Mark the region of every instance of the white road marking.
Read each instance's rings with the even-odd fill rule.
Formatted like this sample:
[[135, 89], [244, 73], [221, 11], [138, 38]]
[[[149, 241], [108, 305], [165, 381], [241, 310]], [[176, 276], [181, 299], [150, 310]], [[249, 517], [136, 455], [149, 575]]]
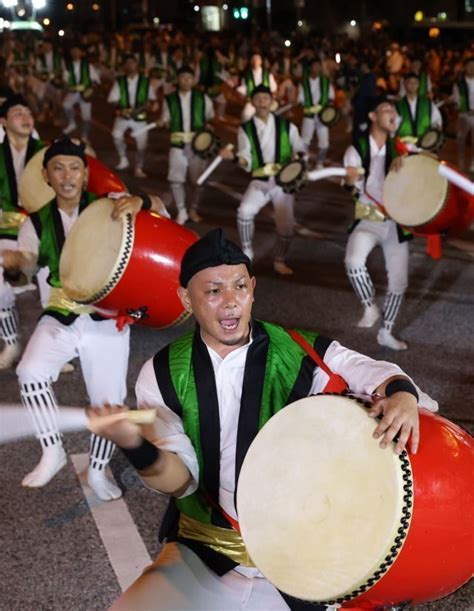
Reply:
[[88, 454], [71, 454], [71, 459], [104, 546], [123, 593], [140, 575], [145, 567], [151, 563], [151, 559], [125, 502], [122, 498], [108, 502], [100, 502], [87, 484], [86, 475], [88, 464]]

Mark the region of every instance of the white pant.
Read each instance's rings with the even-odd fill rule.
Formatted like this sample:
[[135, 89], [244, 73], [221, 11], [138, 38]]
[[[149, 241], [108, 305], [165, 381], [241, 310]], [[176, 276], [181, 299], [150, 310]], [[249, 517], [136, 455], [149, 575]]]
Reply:
[[208, 568], [195, 553], [185, 546], [178, 543], [168, 543], [164, 547], [157, 559], [111, 607], [111, 611], [238, 611], [242, 610], [255, 611], [287, 611], [289, 608], [275, 587], [263, 577], [247, 577], [233, 570], [220, 577]]
[[[126, 153], [126, 144], [124, 138], [125, 132], [129, 129], [133, 131], [141, 129], [145, 124], [145, 122], [131, 119], [127, 119], [120, 117], [116, 117], [113, 125], [112, 136], [118, 153], [121, 158], [125, 157]], [[148, 132], [144, 132], [135, 138], [136, 146], [138, 151], [144, 152], [146, 148], [148, 140]]]
[[[14, 305], [15, 301], [15, 295], [13, 290], [11, 286], [4, 278], [3, 272], [4, 272], [3, 266], [0, 265], [0, 309], [8, 308]], [[3, 250], [17, 250], [17, 241], [8, 239], [0, 239], [0, 255]]]
[[20, 384], [37, 383], [48, 381], [56, 381], [63, 365], [75, 357], [79, 357], [89, 399], [92, 405], [101, 406], [107, 403], [116, 404], [123, 404], [126, 396], [126, 381], [129, 352], [129, 326], [119, 333], [114, 320], [104, 321], [95, 321], [86, 315], [81, 315], [69, 326], [64, 325], [51, 316], [42, 316], [30, 339], [17, 368], [17, 373]]
[[301, 136], [303, 141], [308, 148], [309, 149], [315, 131], [316, 131], [318, 142], [318, 147], [321, 149], [325, 149], [329, 148], [329, 128], [321, 123], [317, 115], [314, 117], [303, 117]]
[[383, 251], [388, 278], [388, 289], [389, 293], [402, 294], [406, 290], [408, 283], [408, 266], [409, 250], [407, 242], [399, 243], [396, 222], [389, 220], [381, 222], [361, 220], [351, 234], [346, 247], [345, 264], [347, 268], [356, 269], [365, 265], [368, 256], [375, 246], [380, 245]]
[[253, 219], [264, 206], [271, 201], [273, 205], [275, 214], [275, 224], [277, 229], [277, 233], [282, 236], [289, 236], [293, 234], [294, 228], [294, 203], [295, 199], [293, 194], [285, 193], [281, 187], [276, 184], [274, 177], [270, 177], [267, 181], [259, 180], [252, 180], [244, 193], [243, 198], [238, 209], [238, 217], [245, 220]]
[[200, 175], [205, 169], [208, 163], [206, 160], [202, 159], [193, 152], [189, 143], [184, 148], [170, 147], [169, 156], [169, 162], [168, 181], [172, 183], [185, 183], [188, 170], [191, 183], [195, 184]]
[[80, 108], [81, 114], [83, 121], [91, 122], [91, 118], [92, 102], [84, 100], [79, 92], [68, 92], [65, 97], [63, 101], [63, 108], [66, 113], [67, 117], [72, 110], [75, 105], [78, 104]]

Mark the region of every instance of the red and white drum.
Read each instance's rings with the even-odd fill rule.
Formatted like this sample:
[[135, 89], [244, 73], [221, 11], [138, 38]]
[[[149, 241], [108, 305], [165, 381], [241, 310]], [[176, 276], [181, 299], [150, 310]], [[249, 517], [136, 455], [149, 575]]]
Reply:
[[[19, 198], [22, 205], [29, 213], [35, 212], [55, 197], [54, 191], [45, 181], [42, 174], [43, 164], [43, 160], [47, 147], [36, 153], [29, 161], [26, 165], [20, 179], [19, 186]], [[87, 158], [89, 170], [88, 190], [98, 196], [102, 196], [112, 192], [118, 192], [127, 191], [126, 187], [119, 177], [100, 161], [88, 153]]]
[[181, 260], [187, 248], [197, 240], [197, 236], [189, 230], [153, 212], [139, 212], [133, 224], [130, 215], [115, 222], [111, 217], [114, 201], [104, 198], [89, 205], [79, 216], [65, 242], [60, 260], [60, 276], [63, 288], [69, 298], [79, 303], [92, 305], [102, 314], [113, 317], [130, 317], [141, 324], [159, 328], [175, 325], [183, 321], [188, 316], [177, 295]]
[[474, 490], [472, 484], [474, 469], [474, 441], [470, 435], [449, 421], [424, 410], [420, 412], [421, 439], [418, 453], [397, 455], [390, 449], [382, 450], [372, 436], [376, 423], [366, 415], [364, 404], [352, 398], [332, 395], [320, 395], [295, 402], [272, 417], [255, 438], [245, 458], [238, 483], [237, 506], [241, 533], [250, 556], [262, 573], [280, 590], [302, 600], [368, 609], [385, 606], [413, 605], [445, 597], [470, 579], [473, 571]]
[[388, 215], [399, 224], [419, 234], [444, 234], [450, 236], [456, 236], [468, 229], [474, 218], [474, 198], [439, 174], [439, 162], [432, 158], [425, 155], [414, 155], [406, 158], [400, 170], [388, 172], [384, 186], [383, 203]]

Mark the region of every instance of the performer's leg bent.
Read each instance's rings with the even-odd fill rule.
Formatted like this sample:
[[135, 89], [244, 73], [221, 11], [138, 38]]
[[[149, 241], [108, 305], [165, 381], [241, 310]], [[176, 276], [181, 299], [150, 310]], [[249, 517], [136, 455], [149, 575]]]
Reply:
[[[4, 277], [3, 268], [0, 264], [0, 339], [2, 339], [5, 345], [0, 353], [0, 370], [11, 367], [20, 355], [21, 348], [19, 340], [18, 323], [18, 318], [15, 303], [15, 295], [13, 289]], [[0, 240], [0, 249], [16, 249], [17, 245], [16, 240]]]
[[62, 366], [77, 355], [77, 337], [73, 328], [62, 325], [52, 317], [44, 316], [39, 322], [28, 343], [17, 369], [22, 403], [26, 408], [32, 420], [42, 448], [42, 457], [36, 468], [23, 479], [22, 485], [29, 487], [41, 487], [48, 483], [54, 476], [66, 463], [66, 458], [57, 424], [57, 415], [58, 407], [52, 386], [52, 382], [56, 381]]
[[[107, 404], [123, 405], [126, 397], [126, 381], [129, 352], [129, 339], [130, 331], [128, 326], [120, 333], [116, 328], [115, 321], [93, 321], [89, 316], [82, 316], [78, 322], [80, 337], [78, 350], [85, 382], [91, 404], [95, 407], [101, 407]], [[91, 434], [90, 457], [88, 473], [88, 483], [100, 499], [105, 501], [119, 498], [122, 494], [120, 488], [107, 478], [105, 470], [112, 456], [115, 447], [112, 442]]]
[[277, 232], [276, 249], [274, 260], [274, 268], [277, 273], [284, 275], [290, 275], [294, 272], [285, 262], [294, 233], [294, 195], [285, 193], [281, 187], [275, 187], [271, 193], [272, 200], [275, 212], [275, 223]]
[[366, 264], [367, 257], [375, 246], [379, 243], [380, 239], [378, 234], [381, 228], [373, 227], [374, 223], [369, 221], [361, 221], [354, 229], [349, 238], [346, 249], [345, 262], [346, 272], [356, 295], [364, 308], [364, 312], [363, 316], [358, 323], [358, 327], [371, 327], [380, 316], [377, 306], [375, 304], [375, 289], [367, 269]]
[[63, 101], [63, 109], [66, 117], [68, 121], [68, 125], [64, 128], [63, 133], [68, 134], [75, 130], [77, 126], [75, 119], [74, 112], [74, 105], [79, 102], [80, 94], [76, 93], [68, 93], [65, 97]]
[[315, 128], [315, 119], [310, 117], [304, 117], [302, 123], [302, 128], [301, 133], [302, 139], [309, 151], [309, 148], [314, 134]]
[[176, 220], [179, 224], [183, 224], [188, 220], [188, 216], [186, 208], [186, 199], [185, 186], [186, 176], [189, 164], [189, 151], [175, 147], [171, 147], [169, 153], [169, 165], [168, 178], [173, 196], [178, 212]]
[[88, 141], [90, 136], [91, 128], [92, 107], [92, 103], [84, 100], [81, 97], [79, 104], [81, 112], [82, 120], [82, 140]]
[[270, 198], [268, 193], [270, 186], [262, 181], [253, 180], [251, 181], [244, 194], [237, 212], [237, 225], [242, 249], [249, 258], [253, 260], [253, 240], [255, 227], [254, 220], [259, 211], [267, 204]]
[[199, 214], [198, 209], [204, 193], [204, 187], [196, 185], [199, 177], [204, 171], [209, 163], [195, 154], [194, 156], [193, 154], [189, 162], [189, 177], [192, 188], [191, 200], [189, 210], [189, 217], [194, 222], [201, 222], [202, 218]]
[[[137, 136], [135, 139], [137, 150], [135, 168], [135, 174], [139, 177], [146, 177], [143, 171], [144, 166], [145, 162], [145, 157], [148, 140], [148, 131]], [[138, 121], [132, 121], [134, 131], [143, 128], [143, 123]]]
[[115, 169], [123, 170], [129, 167], [129, 163], [127, 157], [127, 149], [126, 144], [124, 139], [124, 135], [129, 126], [129, 121], [123, 118], [117, 117], [114, 122], [112, 133], [113, 140], [115, 148], [119, 157], [119, 162]]
[[287, 611], [289, 608], [274, 586], [265, 579], [258, 577], [247, 577], [234, 570], [219, 577], [202, 562], [197, 555], [184, 545], [177, 543], [168, 543], [164, 547], [157, 559], [111, 607], [111, 611], [132, 611], [150, 609], [157, 611], [177, 610], [182, 611], [233, 611], [242, 610]]
[[316, 162], [318, 167], [322, 167], [326, 158], [329, 147], [329, 128], [321, 123], [317, 117], [315, 121], [318, 143], [318, 153]]

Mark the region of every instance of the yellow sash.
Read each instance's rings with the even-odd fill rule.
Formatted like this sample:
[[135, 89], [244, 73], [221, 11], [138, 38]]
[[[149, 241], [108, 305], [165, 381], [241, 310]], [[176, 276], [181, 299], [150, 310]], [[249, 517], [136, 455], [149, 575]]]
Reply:
[[264, 177], [268, 177], [276, 175], [281, 169], [282, 165], [277, 163], [267, 163], [262, 167], [258, 168], [252, 172], [252, 177], [259, 178]]
[[355, 220], [367, 220], [379, 222], [383, 222], [386, 218], [386, 217], [383, 213], [377, 206], [362, 202], [358, 200], [355, 204]]
[[4, 211], [0, 211], [0, 229], [6, 229], [19, 228], [27, 218], [27, 215], [18, 212]]
[[321, 110], [323, 108], [322, 106], [318, 104], [318, 105], [304, 107], [304, 113], [305, 115], [314, 114], [318, 114]]
[[82, 314], [90, 314], [96, 312], [93, 308], [78, 303], [70, 299], [66, 294], [62, 288], [51, 287], [50, 293], [46, 308], [61, 309], [65, 309], [75, 314], [81, 315]]
[[172, 132], [170, 136], [171, 145], [172, 144], [185, 144], [190, 143], [193, 139], [195, 132]]

